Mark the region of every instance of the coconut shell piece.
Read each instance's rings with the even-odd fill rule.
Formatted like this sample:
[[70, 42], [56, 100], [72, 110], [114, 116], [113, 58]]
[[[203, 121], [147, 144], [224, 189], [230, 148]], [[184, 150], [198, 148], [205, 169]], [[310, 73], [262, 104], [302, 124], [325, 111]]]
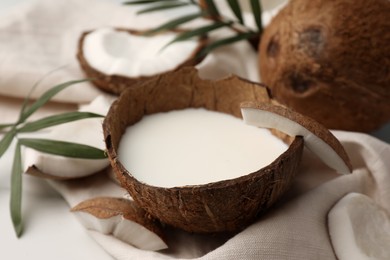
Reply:
[[352, 172], [352, 166], [349, 158], [342, 145], [332, 133], [326, 128], [314, 120], [304, 116], [290, 109], [281, 106], [277, 106], [267, 103], [245, 102], [241, 106], [241, 110], [243, 115], [244, 121], [249, 124], [265, 128], [275, 128], [291, 136], [303, 136], [305, 142], [305, 146], [314, 153], [326, 164], [340, 173], [348, 173]]
[[37, 177], [52, 180], [65, 180], [74, 179], [74, 177], [70, 177], [58, 176], [51, 174], [42, 172], [36, 165], [32, 165], [27, 168], [25, 173], [35, 177]]
[[296, 173], [300, 162], [303, 148], [303, 138], [295, 137], [287, 150], [268, 166], [238, 178], [201, 185], [192, 185], [181, 187], [166, 188], [151, 186], [137, 180], [131, 173], [126, 170], [118, 158], [117, 153], [121, 138], [127, 127], [136, 123], [145, 115], [161, 112], [191, 108], [204, 108], [241, 117], [240, 103], [247, 100], [259, 102], [270, 102], [268, 91], [264, 86], [243, 80], [237, 77], [232, 77], [216, 81], [203, 80], [199, 78], [195, 69], [187, 67], [177, 71], [154, 77], [147, 81], [139, 82], [123, 92], [118, 99], [112, 106], [103, 123], [104, 136], [108, 155], [112, 165], [122, 186], [126, 188], [136, 203], [146, 211], [164, 223], [177, 227], [190, 232], [208, 233], [229, 231], [233, 232], [241, 230], [256, 220], [259, 215], [274, 204], [288, 188]]
[[[128, 77], [117, 75], [107, 75], [102, 72], [97, 70], [90, 65], [86, 59], [83, 52], [83, 46], [85, 37], [93, 31], [87, 31], [82, 34], [79, 40], [78, 47], [77, 58], [82, 69], [87, 77], [91, 78], [94, 85], [100, 89], [106, 92], [118, 95], [125, 89], [130, 87], [138, 81], [142, 81], [151, 78], [151, 76]], [[207, 39], [203, 37], [199, 39], [199, 44], [197, 48], [191, 56], [181, 64], [179, 64], [175, 70], [182, 67], [189, 66], [193, 66], [199, 63], [203, 58], [196, 56], [204, 47], [206, 45]], [[146, 31], [139, 31], [130, 29], [116, 28], [117, 31], [122, 31], [130, 33], [128, 34], [141, 35]]]
[[328, 228], [333, 247], [335, 251], [337, 258], [341, 260], [358, 259], [390, 259], [390, 249], [389, 245], [390, 237], [390, 218], [387, 211], [379, 205], [371, 198], [365, 195], [357, 193], [349, 193], [340, 200], [337, 203], [330, 211], [328, 215]]
[[260, 72], [262, 82], [270, 87], [273, 97], [286, 106], [292, 108], [298, 112], [313, 118], [328, 128], [356, 131], [369, 132], [379, 128], [390, 120], [390, 75], [389, 71], [390, 63], [390, 0], [376, 0], [369, 2], [362, 0], [351, 1], [345, 0], [324, 1], [320, 0], [291, 0], [276, 16], [265, 30], [262, 36], [259, 48], [259, 56]]
[[101, 197], [85, 200], [72, 208], [71, 211], [76, 213], [86, 227], [106, 234], [111, 234], [121, 240], [142, 249], [155, 251], [168, 248], [163, 239], [164, 235], [161, 227], [158, 222], [142, 209], [137, 206], [134, 202], [123, 198]]

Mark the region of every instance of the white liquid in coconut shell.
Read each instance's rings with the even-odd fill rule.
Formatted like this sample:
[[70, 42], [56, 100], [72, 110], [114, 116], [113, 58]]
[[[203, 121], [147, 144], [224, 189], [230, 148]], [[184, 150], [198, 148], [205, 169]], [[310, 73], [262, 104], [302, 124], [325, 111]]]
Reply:
[[153, 114], [145, 116], [137, 123], [128, 127], [121, 140], [118, 155], [120, 160], [127, 170], [138, 180], [153, 186], [164, 187], [173, 187], [189, 185], [197, 185], [235, 178], [254, 172], [268, 165], [288, 149], [288, 145], [271, 134], [269, 130], [247, 125], [240, 119], [227, 114], [200, 109], [185, 109], [170, 112]]

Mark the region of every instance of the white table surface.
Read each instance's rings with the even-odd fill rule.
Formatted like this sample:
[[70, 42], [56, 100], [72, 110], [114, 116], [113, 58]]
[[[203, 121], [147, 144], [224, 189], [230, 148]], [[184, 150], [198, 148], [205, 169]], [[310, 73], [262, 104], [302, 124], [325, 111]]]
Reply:
[[[89, 237], [86, 231], [73, 215], [69, 212], [69, 208], [65, 201], [43, 180], [28, 176], [24, 176], [23, 180], [24, 184], [23, 191], [23, 214], [25, 222], [24, 234], [20, 239], [16, 238], [12, 225], [9, 212], [9, 185], [12, 159], [13, 155], [12, 152], [7, 152], [0, 161], [0, 228], [1, 232], [0, 239], [0, 259], [9, 260], [29, 259], [52, 260], [70, 260], [84, 259], [105, 260], [113, 259], [104, 250]], [[0, 0], [0, 15], [19, 3], [30, 0]], [[390, 124], [377, 134], [378, 136], [390, 143]], [[115, 0], [119, 3], [123, 1]]]
[[[114, 259], [100, 247], [87, 233], [84, 227], [81, 225], [73, 214], [69, 212], [69, 207], [56, 191], [54, 190], [43, 180], [28, 176], [23, 176], [23, 200], [24, 232], [22, 237], [18, 239], [15, 234], [12, 224], [9, 211], [9, 188], [11, 167], [13, 158], [13, 149], [9, 149], [5, 155], [0, 159], [0, 228], [1, 232], [0, 239], [0, 259], [5, 260], [39, 259], [42, 260], [77, 260], [81, 259], [108, 260]], [[32, 0], [0, 0], [0, 16], [12, 8], [17, 8], [18, 4]], [[4, 111], [1, 107], [5, 102], [0, 99], [0, 115]], [[3, 117], [0, 121], [2, 123]], [[121, 1], [115, 0], [120, 3]]]

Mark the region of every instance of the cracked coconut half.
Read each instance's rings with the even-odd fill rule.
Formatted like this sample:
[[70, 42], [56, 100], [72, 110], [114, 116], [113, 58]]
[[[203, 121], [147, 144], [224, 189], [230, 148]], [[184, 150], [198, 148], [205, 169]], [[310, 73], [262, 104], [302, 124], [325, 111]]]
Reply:
[[77, 57], [82, 68], [88, 77], [93, 78], [93, 82], [96, 86], [105, 91], [116, 94], [120, 94], [123, 90], [131, 86], [139, 80], [141, 80], [186, 66], [196, 65], [200, 60], [197, 54], [204, 46], [206, 42], [205, 38], [196, 37], [190, 40], [175, 42], [174, 44], [168, 45], [180, 32], [174, 31], [170, 31], [151, 35], [147, 35], [142, 31], [113, 28], [103, 28], [85, 32], [80, 39]]
[[[140, 207], [162, 222], [190, 232], [204, 233], [225, 232], [235, 232], [241, 230], [256, 220], [258, 216], [274, 204], [289, 187], [296, 174], [301, 158], [304, 142], [312, 142], [319, 139], [301, 137], [302, 131], [291, 133], [292, 137], [282, 139], [288, 141], [286, 149], [275, 155], [274, 159], [255, 169], [243, 169], [235, 176], [230, 176], [225, 169], [218, 173], [219, 177], [211, 180], [206, 167], [214, 167], [214, 159], [206, 163], [205, 169], [196, 171], [197, 182], [190, 180], [193, 174], [192, 170], [200, 163], [198, 159], [212, 147], [214, 141], [230, 142], [236, 140], [236, 144], [227, 147], [222, 143], [222, 149], [215, 152], [222, 157], [229, 152], [240, 149], [242, 151], [229, 159], [238, 161], [253, 154], [250, 148], [241, 149], [245, 142], [239, 142], [244, 138], [231, 135], [227, 128], [216, 131], [217, 134], [203, 142], [197, 153], [193, 154], [194, 146], [177, 148], [175, 139], [164, 145], [156, 141], [151, 131], [142, 131], [152, 142], [152, 146], [138, 146], [131, 157], [126, 151], [135, 141], [126, 144], [124, 137], [127, 131], [135, 128], [145, 120], [160, 115], [168, 116], [183, 112], [183, 118], [191, 116], [188, 112], [201, 109], [203, 114], [199, 116], [205, 119], [206, 124], [192, 132], [182, 132], [183, 139], [194, 139], [214, 131], [211, 124], [217, 119], [207, 120], [207, 112], [219, 114], [220, 118], [227, 117], [236, 123], [245, 126], [241, 116], [240, 104], [245, 101], [249, 101], [269, 104], [273, 103], [266, 87], [235, 77], [214, 81], [200, 79], [195, 68], [184, 68], [177, 71], [164, 74], [139, 83], [122, 93], [118, 100], [113, 103], [103, 125], [105, 141], [110, 161], [122, 186], [127, 189], [134, 200]], [[156, 182], [141, 178], [138, 170], [125, 164], [125, 160], [131, 161], [138, 154], [145, 154], [136, 161], [148, 164], [160, 163], [147, 151], [159, 148], [166, 149], [159, 156], [166, 158], [164, 153], [172, 151], [177, 153], [161, 161], [169, 166], [180, 166], [176, 176], [169, 176], [161, 166], [154, 174], [160, 175], [161, 180]], [[333, 151], [343, 147], [327, 143], [331, 149], [321, 150], [320, 156], [337, 158], [332, 164], [338, 169], [340, 165], [338, 153], [333, 157]], [[323, 127], [318, 130], [309, 128], [314, 134], [318, 134], [323, 142], [337, 142], [337, 139], [329, 138], [330, 132]], [[180, 135], [171, 121], [172, 131], [178, 139]], [[279, 122], [285, 122], [296, 118], [279, 117]], [[190, 123], [185, 120], [180, 124], [180, 119], [177, 128]], [[348, 171], [349, 165], [346, 161], [346, 168], [341, 168], [341, 172]], [[257, 137], [251, 139], [252, 143], [258, 142]], [[223, 139], [225, 134], [233, 140]], [[276, 138], [273, 134], [263, 138]], [[284, 135], [276, 128], [279, 137]], [[261, 156], [257, 156], [257, 161], [262, 161]], [[157, 129], [163, 131], [163, 125]], [[178, 183], [178, 178], [185, 181]], [[169, 185], [163, 184], [168, 179]], [[272, 117], [263, 119], [271, 121]], [[126, 149], [120, 148], [123, 143]], [[301, 121], [297, 120], [298, 127]], [[187, 163], [181, 164], [185, 159]], [[182, 157], [188, 155], [187, 159]]]

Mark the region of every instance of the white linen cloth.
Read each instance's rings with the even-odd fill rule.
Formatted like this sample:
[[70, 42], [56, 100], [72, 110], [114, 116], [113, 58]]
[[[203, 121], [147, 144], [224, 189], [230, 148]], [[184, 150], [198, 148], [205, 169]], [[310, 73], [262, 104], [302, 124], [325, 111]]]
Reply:
[[[105, 235], [94, 231], [89, 231], [90, 235], [108, 252], [117, 259], [123, 260], [138, 259], [169, 259], [174, 258], [185, 259], [189, 258], [204, 259], [287, 259], [291, 260], [312, 259], [337, 259], [334, 253], [328, 231], [327, 222], [327, 214], [336, 203], [348, 193], [355, 192], [368, 195], [377, 203], [390, 213], [390, 145], [364, 134], [334, 131], [335, 135], [342, 143], [351, 159], [354, 170], [352, 174], [340, 176], [326, 166], [307, 150], [305, 151], [298, 175], [289, 192], [283, 197], [282, 201], [253, 224], [232, 238], [224, 237], [194, 235], [176, 230], [170, 230], [168, 245], [170, 249], [160, 252], [151, 252], [140, 250], [122, 242], [109, 235]], [[105, 174], [90, 177], [80, 185], [76, 180], [70, 183], [58, 182], [53, 183], [54, 187], [59, 191], [70, 204], [74, 205], [88, 198], [100, 196], [121, 196], [125, 192], [116, 186]]]
[[[167, 230], [170, 249], [162, 252], [149, 252], [140, 250], [122, 242], [111, 236], [89, 231], [90, 235], [110, 254], [117, 259], [160, 259], [183, 258], [222, 259], [336, 259], [327, 229], [327, 214], [334, 204], [350, 191], [366, 194], [389, 212], [390, 208], [390, 145], [364, 134], [334, 131], [335, 135], [342, 143], [351, 159], [354, 170], [353, 174], [341, 176], [325, 166], [309, 152], [305, 151], [298, 175], [290, 190], [277, 205], [255, 223], [243, 231], [233, 237], [206, 236], [194, 235], [174, 229]], [[0, 93], [5, 96], [24, 97], [28, 92], [32, 84], [50, 71], [65, 66], [47, 77], [39, 89], [34, 93], [35, 97], [54, 84], [83, 77], [75, 58], [77, 39], [81, 31], [107, 25], [131, 27], [133, 25], [148, 27], [153, 26], [150, 22], [160, 23], [164, 18], [151, 19], [147, 16], [135, 16], [129, 7], [122, 7], [102, 1], [92, 0], [81, 1], [73, 0], [38, 0], [19, 7], [0, 18]], [[100, 196], [123, 196], [125, 192], [103, 171], [84, 179], [51, 183], [71, 206], [88, 198]], [[227, 62], [212, 64], [227, 64], [226, 69], [220, 74], [208, 69], [203, 71], [210, 77], [218, 77], [229, 72], [235, 72], [246, 78], [256, 80], [257, 70], [255, 53], [250, 51], [245, 43], [236, 44], [230, 53], [225, 49], [220, 49], [209, 63], [216, 62], [219, 58]], [[102, 93], [88, 84], [84, 84], [75, 88], [71, 88], [57, 97], [57, 101], [75, 103], [88, 103]], [[235, 58], [231, 58], [231, 53], [236, 54]]]

